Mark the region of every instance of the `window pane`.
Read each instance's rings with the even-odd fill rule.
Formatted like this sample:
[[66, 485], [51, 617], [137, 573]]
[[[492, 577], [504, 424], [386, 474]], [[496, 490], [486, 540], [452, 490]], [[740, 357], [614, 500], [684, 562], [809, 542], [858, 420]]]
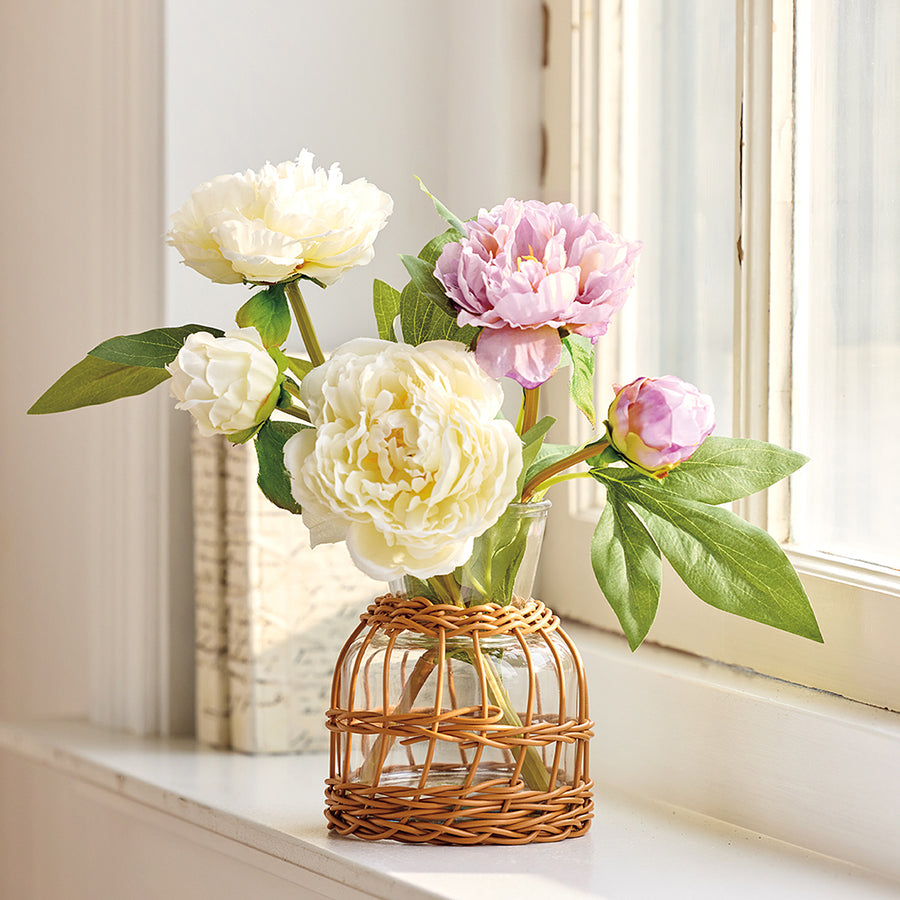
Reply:
[[806, 0], [797, 4], [797, 97], [795, 302], [797, 314], [794, 343], [795, 445], [813, 458], [796, 485], [794, 509], [794, 539], [807, 547], [889, 565], [900, 566], [900, 542], [896, 522], [900, 499], [897, 453], [900, 442], [900, 219], [900, 56], [900, 3], [869, 0]]
[[626, 305], [621, 378], [629, 381], [639, 375], [676, 374], [712, 395], [717, 409], [717, 434], [731, 434], [735, 213], [735, 4], [714, 0], [630, 0], [623, 8], [623, 232], [644, 241], [634, 300]]

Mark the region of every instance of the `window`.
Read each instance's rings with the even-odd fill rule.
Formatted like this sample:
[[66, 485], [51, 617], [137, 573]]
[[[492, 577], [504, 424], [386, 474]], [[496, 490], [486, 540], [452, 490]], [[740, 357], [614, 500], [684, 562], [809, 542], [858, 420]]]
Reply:
[[[811, 596], [826, 642], [822, 647], [713, 610], [689, 594], [671, 570], [665, 574], [660, 610], [649, 640], [900, 710], [900, 672], [889, 637], [900, 624], [900, 545], [893, 519], [900, 497], [890, 454], [900, 438], [896, 386], [900, 381], [900, 263], [894, 249], [900, 236], [900, 153], [895, 112], [900, 106], [900, 63], [891, 49], [900, 34], [900, 7], [890, 1], [818, 0], [578, 0], [551, 4], [551, 16], [572, 16], [572, 46], [552, 42], [548, 75], [548, 199], [569, 198], [598, 213], [626, 236], [645, 240], [636, 293], [598, 347], [598, 405], [602, 408], [613, 381], [627, 382], [640, 375], [676, 373], [714, 395], [720, 432], [789, 444], [813, 458], [798, 478], [737, 504], [738, 512], [783, 540]], [[543, 567], [543, 595], [560, 613], [619, 630], [592, 577], [587, 551], [600, 495], [578, 483], [557, 490]], [[590, 435], [572, 413], [559, 439], [584, 441]], [[561, 130], [560, 97], [568, 97], [569, 129]]]

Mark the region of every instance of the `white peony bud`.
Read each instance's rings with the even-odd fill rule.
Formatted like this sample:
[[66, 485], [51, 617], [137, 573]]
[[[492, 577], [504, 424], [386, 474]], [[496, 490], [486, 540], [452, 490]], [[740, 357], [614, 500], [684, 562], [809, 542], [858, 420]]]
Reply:
[[280, 376], [278, 367], [264, 347], [255, 328], [248, 327], [231, 331], [218, 338], [206, 332], [197, 332], [188, 336], [174, 361], [165, 368], [171, 373], [170, 392], [178, 401], [176, 408], [188, 410], [195, 419], [199, 430], [205, 436], [216, 434], [234, 434], [256, 425], [267, 417], [278, 399]]

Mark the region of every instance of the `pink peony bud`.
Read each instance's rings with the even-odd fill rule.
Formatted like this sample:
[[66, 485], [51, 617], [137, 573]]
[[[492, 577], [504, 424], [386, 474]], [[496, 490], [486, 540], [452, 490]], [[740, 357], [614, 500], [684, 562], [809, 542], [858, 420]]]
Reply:
[[609, 408], [608, 417], [609, 434], [612, 445], [637, 468], [658, 478], [664, 477], [674, 468], [694, 453], [715, 427], [713, 402], [709, 396], [701, 393], [696, 387], [674, 376], [665, 376], [658, 378], [639, 378], [624, 387], [614, 385], [616, 396]]

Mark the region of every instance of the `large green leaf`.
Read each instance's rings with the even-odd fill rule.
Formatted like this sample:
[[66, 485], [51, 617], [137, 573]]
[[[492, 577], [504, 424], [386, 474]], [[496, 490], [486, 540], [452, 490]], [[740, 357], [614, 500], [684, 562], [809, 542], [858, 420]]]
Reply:
[[90, 356], [110, 362], [130, 366], [163, 368], [174, 360], [188, 335], [198, 332], [204, 331], [220, 338], [224, 333], [220, 329], [194, 324], [179, 327], [155, 329], [137, 334], [119, 336], [108, 339], [89, 352]]
[[612, 485], [608, 488], [606, 505], [594, 531], [591, 548], [591, 561], [596, 580], [620, 622], [632, 650], [637, 649], [645, 638], [655, 618], [659, 601], [661, 582], [661, 561], [659, 549], [640, 519]]
[[593, 427], [595, 423], [594, 394], [594, 349], [589, 339], [579, 335], [569, 334], [562, 340], [563, 354], [563, 363], [571, 364], [572, 372], [569, 382], [570, 395], [577, 408], [587, 417]]
[[764, 489], [795, 472], [808, 461], [808, 457], [777, 445], [753, 440], [718, 437], [709, 437], [690, 458], [684, 461], [665, 478], [659, 481], [659, 488], [686, 498], [716, 505], [732, 501]]
[[284, 464], [284, 446], [287, 440], [299, 431], [310, 426], [299, 423], [269, 420], [259, 430], [255, 441], [259, 467], [258, 484], [262, 492], [274, 505], [297, 514], [301, 513], [301, 508], [291, 493], [290, 476]]
[[375, 278], [373, 285], [373, 306], [379, 337], [383, 340], [396, 341], [394, 330], [394, 322], [400, 311], [400, 292], [385, 282]]
[[268, 348], [281, 346], [286, 341], [290, 331], [292, 322], [291, 314], [283, 284], [275, 284], [253, 295], [236, 313], [236, 322], [240, 328], [253, 326], [259, 332], [263, 345]]
[[628, 503], [638, 505], [644, 510], [643, 521], [658, 546], [685, 584], [703, 601], [717, 608], [820, 642], [822, 637], [808, 599], [796, 573], [779, 545], [768, 533], [746, 522], [723, 508], [674, 496], [648, 478], [632, 481], [608, 480], [608, 470], [594, 469], [591, 474], [602, 482], [615, 485], [615, 492]]
[[162, 368], [125, 365], [88, 355], [59, 378], [28, 410], [28, 414], [49, 414], [104, 403], [120, 398], [142, 394], [169, 378], [169, 373]]

